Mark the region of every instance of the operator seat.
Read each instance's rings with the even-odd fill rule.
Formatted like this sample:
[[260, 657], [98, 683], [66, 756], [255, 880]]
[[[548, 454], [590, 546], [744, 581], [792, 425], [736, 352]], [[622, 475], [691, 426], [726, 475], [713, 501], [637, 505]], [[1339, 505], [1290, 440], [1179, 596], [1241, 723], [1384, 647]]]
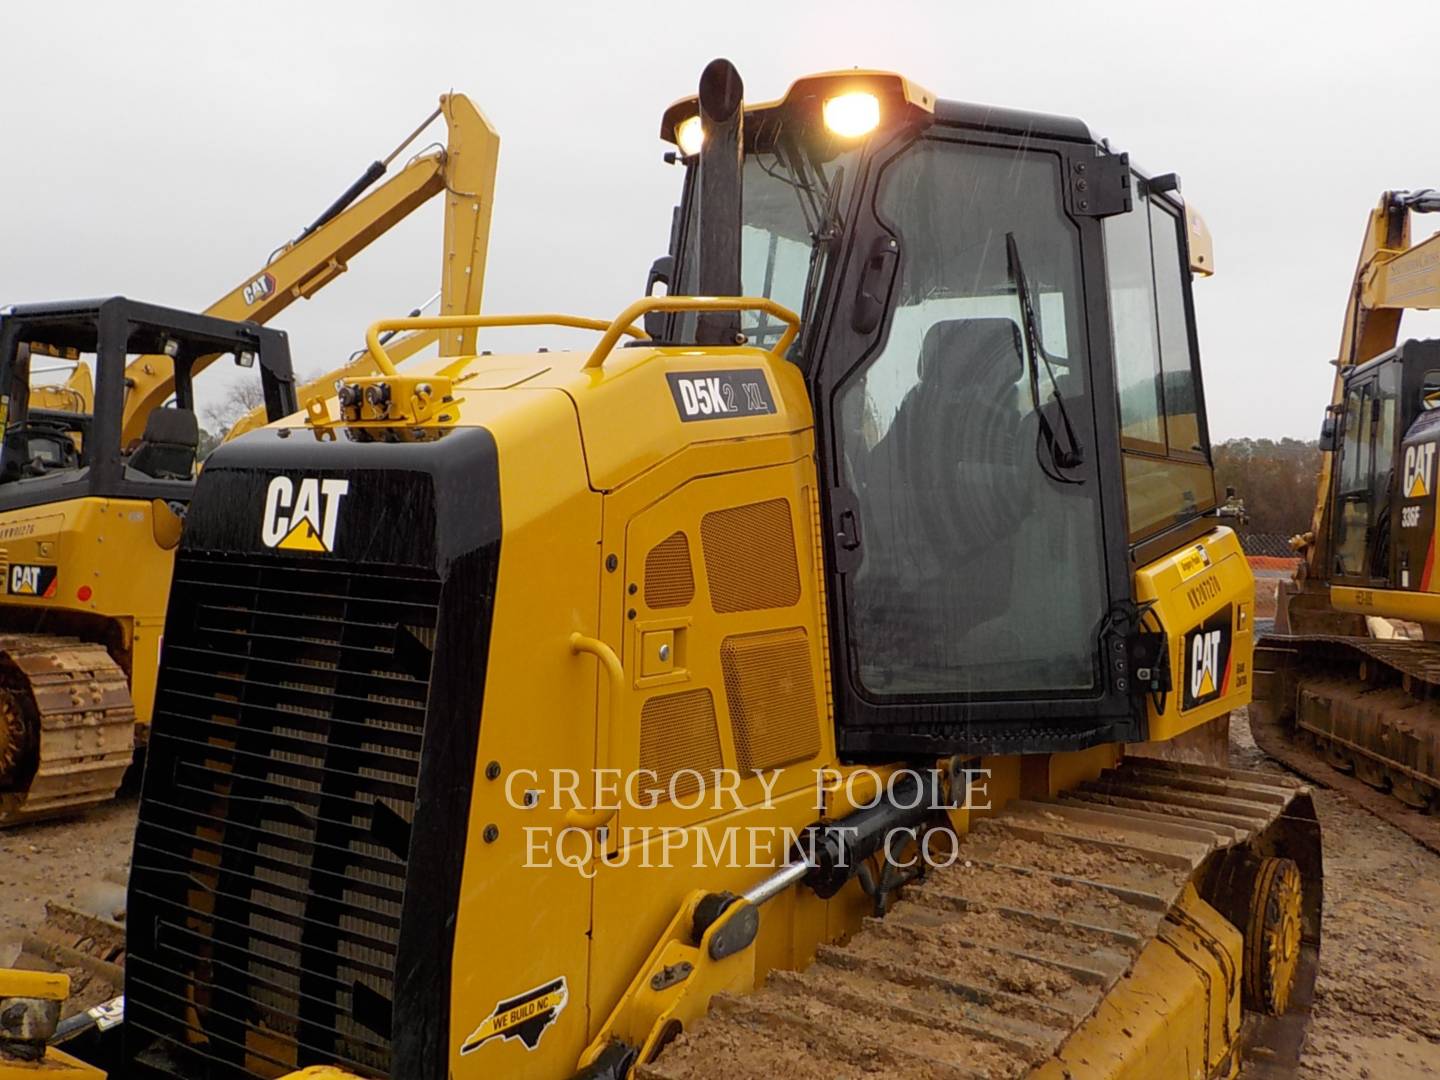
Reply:
[[1026, 441], [1018, 388], [1024, 371], [1018, 327], [1009, 318], [972, 318], [938, 321], [925, 333], [917, 363], [917, 378], [902, 401], [887, 432], [867, 457], [864, 470], [870, 531], [895, 529], [896, 548], [910, 547], [905, 538], [922, 540], [927, 553], [909, 552], [911, 559], [950, 567], [973, 552], [1010, 537], [1026, 503], [1023, 475]]
[[127, 462], [127, 471], [155, 479], [178, 480], [189, 480], [193, 478], [199, 448], [199, 425], [195, 414], [191, 409], [177, 408], [156, 408], [148, 416], [142, 439]]
[[939, 321], [925, 333], [917, 363], [917, 378], [902, 401], [889, 428], [857, 470], [864, 487], [864, 574], [871, 579], [856, 613], [863, 639], [877, 644], [892, 639], [902, 649], [921, 649], [921, 641], [899, 642], [895, 627], [914, 626], [938, 665], [955, 662], [950, 653], [965, 634], [1000, 610], [1013, 584], [1016, 533], [1033, 500], [1031, 482], [1035, 441], [1033, 412], [1021, 408], [1020, 388], [1025, 369], [1017, 323], [1003, 316]]

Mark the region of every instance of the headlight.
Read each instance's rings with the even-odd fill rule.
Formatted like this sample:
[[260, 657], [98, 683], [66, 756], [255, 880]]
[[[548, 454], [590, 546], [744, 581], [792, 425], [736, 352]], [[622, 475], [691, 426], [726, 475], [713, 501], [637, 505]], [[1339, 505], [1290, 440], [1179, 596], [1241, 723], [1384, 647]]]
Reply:
[[826, 100], [823, 106], [823, 118], [826, 128], [836, 135], [846, 138], [856, 138], [868, 134], [878, 126], [880, 118], [880, 107], [878, 98], [872, 93], [864, 91], [852, 91], [837, 95]]
[[701, 118], [698, 114], [693, 115], [682, 121], [676, 126], [675, 133], [676, 141], [683, 155], [687, 157], [695, 155], [700, 151], [703, 140], [703, 134]]

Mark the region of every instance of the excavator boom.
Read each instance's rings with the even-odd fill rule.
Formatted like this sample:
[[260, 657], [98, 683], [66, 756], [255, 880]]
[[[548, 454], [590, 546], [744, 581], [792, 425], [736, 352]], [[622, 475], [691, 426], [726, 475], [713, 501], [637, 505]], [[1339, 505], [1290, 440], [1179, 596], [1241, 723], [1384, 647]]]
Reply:
[[[414, 157], [389, 181], [335, 213], [333, 207], [313, 226], [274, 254], [262, 272], [247, 279], [205, 310], [206, 315], [266, 323], [298, 299], [307, 299], [346, 270], [350, 259], [441, 191], [446, 192], [441, 309], [446, 315], [477, 312], [482, 291], [499, 142], [496, 130], [464, 94], [443, 94], [437, 114], [443, 114], [449, 131], [446, 146]], [[174, 390], [174, 363], [164, 355], [137, 357], [126, 371], [129, 386], [122, 426], [122, 446], [141, 436], [149, 413], [162, 404]], [[440, 341], [445, 355], [474, 349], [474, 330]], [[422, 131], [423, 125], [388, 157], [367, 170], [367, 177], [377, 176]], [[194, 375], [203, 370], [214, 357], [196, 362]]]

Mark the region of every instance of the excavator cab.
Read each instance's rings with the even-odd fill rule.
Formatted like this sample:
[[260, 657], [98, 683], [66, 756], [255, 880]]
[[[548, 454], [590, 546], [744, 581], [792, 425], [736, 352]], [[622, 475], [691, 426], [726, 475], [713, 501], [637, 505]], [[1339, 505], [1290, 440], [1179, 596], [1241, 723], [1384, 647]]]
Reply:
[[1343, 401], [1329, 411], [1321, 437], [1321, 449], [1333, 452], [1332, 573], [1334, 581], [1352, 587], [1429, 591], [1431, 543], [1435, 522], [1435, 449], [1440, 429], [1440, 340], [1411, 340], [1345, 373]]
[[[288, 343], [283, 332], [116, 298], [97, 302], [16, 305], [0, 314], [0, 407], [4, 414], [4, 437], [0, 455], [0, 510], [12, 510], [89, 495], [186, 501], [198, 465], [199, 435], [192, 375], [201, 359], [228, 352], [241, 367], [258, 366], [267, 410], [273, 419], [296, 409]], [[148, 414], [142, 438], [122, 446], [122, 428], [130, 386], [126, 366], [135, 356], [166, 357], [174, 363], [174, 402]], [[52, 409], [32, 403], [32, 386], [40, 359], [94, 365], [94, 408]]]

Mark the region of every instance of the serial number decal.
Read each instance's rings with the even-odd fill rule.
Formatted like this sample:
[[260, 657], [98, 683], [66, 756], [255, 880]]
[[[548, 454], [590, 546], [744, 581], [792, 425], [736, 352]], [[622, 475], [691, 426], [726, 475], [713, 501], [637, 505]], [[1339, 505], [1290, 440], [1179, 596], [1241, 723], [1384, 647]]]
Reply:
[[1213, 575], [1201, 580], [1187, 590], [1187, 598], [1192, 608], [1197, 610], [1221, 596], [1223, 591], [1217, 577]]
[[685, 422], [775, 414], [777, 410], [765, 373], [761, 368], [726, 371], [667, 373], [667, 380], [681, 420]]

